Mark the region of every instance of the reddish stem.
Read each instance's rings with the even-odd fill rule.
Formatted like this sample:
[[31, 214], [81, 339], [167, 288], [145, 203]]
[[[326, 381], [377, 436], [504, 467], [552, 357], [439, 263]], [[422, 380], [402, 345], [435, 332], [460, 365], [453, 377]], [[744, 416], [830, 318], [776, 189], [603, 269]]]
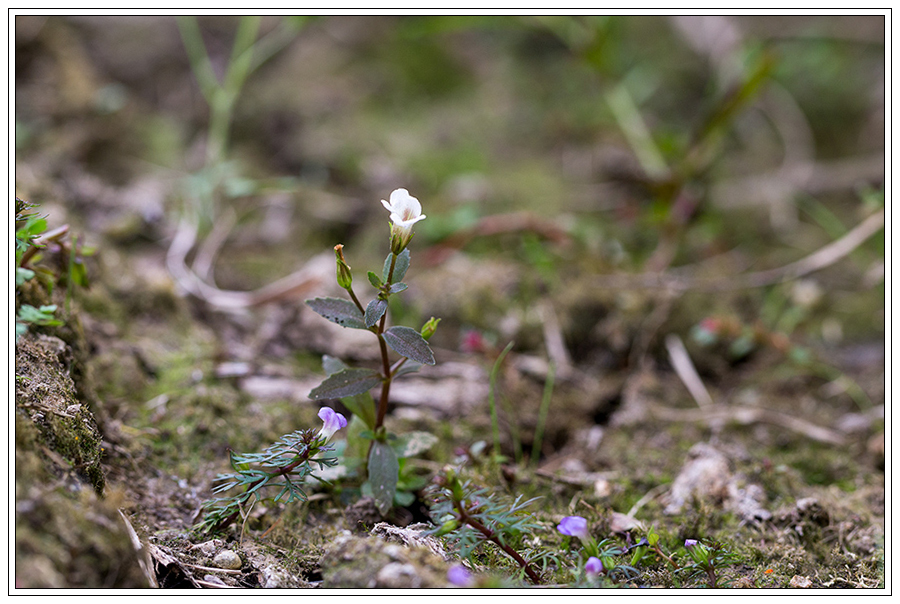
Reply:
[[541, 584], [542, 582], [540, 577], [523, 557], [511, 547], [501, 542], [496, 536], [496, 534], [477, 520], [469, 516], [462, 502], [454, 502], [460, 517], [460, 520], [482, 533], [487, 538], [498, 546], [521, 566], [533, 584]]

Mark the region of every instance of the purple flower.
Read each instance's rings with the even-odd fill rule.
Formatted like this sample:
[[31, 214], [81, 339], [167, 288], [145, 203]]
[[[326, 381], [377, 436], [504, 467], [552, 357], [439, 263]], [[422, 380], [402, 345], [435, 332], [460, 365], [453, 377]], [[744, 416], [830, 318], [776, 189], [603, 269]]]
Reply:
[[604, 571], [604, 567], [602, 561], [596, 557], [591, 556], [593, 557], [589, 557], [584, 567], [586, 572], [590, 575], [598, 575]]
[[684, 545], [685, 549], [690, 549], [698, 544], [698, 540], [694, 539], [686, 539]]
[[335, 432], [347, 426], [347, 419], [341, 414], [328, 407], [324, 407], [318, 412], [318, 417], [323, 420], [324, 424], [320, 431], [320, 435], [325, 437], [326, 440], [330, 440]]
[[471, 587], [474, 582], [472, 575], [462, 564], [457, 564], [448, 569], [447, 578], [450, 583], [458, 587]]
[[569, 516], [564, 518], [563, 518], [557, 528], [559, 532], [565, 535], [577, 537], [582, 540], [589, 538], [588, 528], [586, 519], [579, 516]]

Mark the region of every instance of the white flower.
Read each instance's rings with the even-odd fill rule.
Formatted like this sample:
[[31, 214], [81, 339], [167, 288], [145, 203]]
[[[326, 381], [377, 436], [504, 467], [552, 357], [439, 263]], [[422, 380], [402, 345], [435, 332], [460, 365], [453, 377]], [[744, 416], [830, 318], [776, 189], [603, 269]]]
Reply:
[[392, 225], [392, 251], [397, 254], [406, 247], [412, 237], [412, 226], [417, 222], [426, 218], [423, 214], [420, 202], [414, 197], [410, 196], [406, 189], [401, 188], [393, 191], [390, 196], [390, 203], [384, 200], [380, 201], [391, 214]]
[[336, 412], [329, 407], [324, 407], [318, 412], [318, 417], [323, 420], [324, 424], [320, 431], [320, 435], [325, 437], [327, 441], [331, 439], [335, 432], [347, 426], [347, 419], [341, 414]]

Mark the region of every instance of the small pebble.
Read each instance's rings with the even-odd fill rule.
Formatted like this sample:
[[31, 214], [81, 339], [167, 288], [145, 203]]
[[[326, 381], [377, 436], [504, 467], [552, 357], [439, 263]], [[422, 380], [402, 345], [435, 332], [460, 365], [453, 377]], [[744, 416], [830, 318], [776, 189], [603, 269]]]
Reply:
[[213, 566], [220, 568], [234, 570], [240, 569], [242, 565], [241, 558], [234, 552], [230, 550], [221, 550], [215, 557], [212, 562]]
[[218, 548], [225, 544], [222, 540], [218, 539], [214, 539], [200, 544], [195, 545], [190, 549], [196, 549], [203, 553], [206, 557], [212, 557]]
[[790, 580], [789, 586], [793, 588], [808, 588], [812, 586], [812, 582], [810, 578], [805, 576], [796, 575]]

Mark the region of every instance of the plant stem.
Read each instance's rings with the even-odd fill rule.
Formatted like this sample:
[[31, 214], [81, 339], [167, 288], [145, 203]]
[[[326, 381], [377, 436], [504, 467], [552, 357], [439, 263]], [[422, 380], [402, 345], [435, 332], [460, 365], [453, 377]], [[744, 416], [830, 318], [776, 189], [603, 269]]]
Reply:
[[[384, 375], [384, 379], [379, 402], [376, 422], [375, 427], [376, 430], [382, 426], [387, 411], [390, 388], [392, 380], [392, 374], [390, 360], [386, 342], [383, 336], [386, 321], [387, 311], [380, 320], [376, 334], [378, 336]], [[392, 283], [393, 275], [397, 258], [397, 254], [392, 253], [391, 263], [385, 285], [389, 287]]]
[[[267, 476], [250, 483], [245, 492], [249, 493], [262, 482], [278, 476], [285, 476], [297, 467], [309, 459], [311, 448], [307, 446], [304, 451], [298, 453], [298, 457], [291, 463], [278, 468], [272, 472], [266, 472]], [[215, 525], [215, 530], [221, 530], [227, 527], [236, 519], [240, 512], [240, 509]]]
[[542, 583], [540, 576], [534, 570], [530, 565], [519, 553], [496, 537], [495, 533], [481, 523], [476, 519], [469, 516], [462, 502], [456, 500], [455, 505], [460, 517], [460, 521], [470, 526], [481, 533], [488, 539], [494, 543], [518, 563], [533, 583], [537, 585]]
[[365, 309], [351, 288], [348, 287], [347, 290], [352, 300], [363, 314], [365, 314]]
[[542, 401], [539, 412], [538, 422], [536, 427], [534, 441], [531, 454], [531, 466], [537, 467], [541, 451], [544, 429], [554, 386], [555, 374], [555, 365], [552, 361], [549, 365]]
[[489, 396], [489, 405], [491, 415], [494, 451], [494, 458], [500, 457], [499, 424], [495, 401], [495, 389], [497, 376], [501, 363], [512, 347], [514, 343], [510, 342], [498, 357], [494, 364], [490, 375]]
[[657, 555], [665, 559], [676, 571], [680, 568], [678, 564], [669, 556], [664, 553], [661, 549], [658, 544], [654, 544], [653, 548]]

